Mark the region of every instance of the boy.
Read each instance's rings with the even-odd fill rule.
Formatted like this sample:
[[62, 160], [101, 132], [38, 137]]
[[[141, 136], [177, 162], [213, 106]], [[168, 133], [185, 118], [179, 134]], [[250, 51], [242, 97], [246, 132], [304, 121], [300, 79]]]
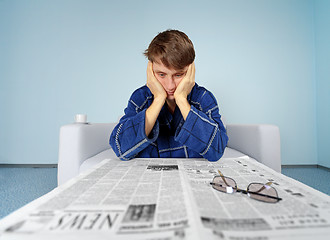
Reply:
[[168, 30], [158, 34], [152, 41], [144, 54], [149, 60], [147, 68], [147, 84], [133, 92], [124, 115], [111, 134], [110, 139], [110, 144], [117, 156], [124, 161], [135, 157], [144, 158], [205, 158], [210, 161], [216, 161], [220, 159], [228, 142], [228, 138], [223, 124], [220, 119], [218, 105], [212, 93], [195, 83], [195, 51], [192, 43], [186, 34], [177, 30]]

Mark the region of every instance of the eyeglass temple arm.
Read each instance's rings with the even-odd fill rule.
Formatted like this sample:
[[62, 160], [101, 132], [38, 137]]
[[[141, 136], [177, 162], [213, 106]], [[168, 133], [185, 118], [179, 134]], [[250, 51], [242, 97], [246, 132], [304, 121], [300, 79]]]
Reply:
[[219, 169], [218, 172], [220, 175], [220, 176], [226, 185], [228, 186], [230, 185], [226, 182], [225, 177], [221, 172]]

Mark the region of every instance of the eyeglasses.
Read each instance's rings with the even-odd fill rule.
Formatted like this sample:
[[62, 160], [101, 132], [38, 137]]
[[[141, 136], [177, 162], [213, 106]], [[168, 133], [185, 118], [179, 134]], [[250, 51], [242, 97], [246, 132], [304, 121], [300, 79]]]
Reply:
[[267, 182], [266, 184], [256, 183], [250, 183], [247, 188], [246, 190], [241, 189], [237, 188], [237, 185], [234, 179], [225, 176], [218, 170], [220, 176], [215, 176], [210, 184], [211, 184], [213, 188], [219, 191], [226, 193], [231, 193], [240, 192], [244, 194], [247, 194], [250, 198], [264, 202], [271, 203], [275, 203], [281, 200], [283, 198], [279, 198], [277, 192], [275, 188], [271, 186], [272, 182]]

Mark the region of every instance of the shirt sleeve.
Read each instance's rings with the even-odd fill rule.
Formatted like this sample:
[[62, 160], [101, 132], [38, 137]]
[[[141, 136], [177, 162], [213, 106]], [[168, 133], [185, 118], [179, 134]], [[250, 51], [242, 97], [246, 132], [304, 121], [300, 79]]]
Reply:
[[145, 131], [145, 113], [148, 105], [147, 102], [152, 98], [143, 96], [138, 92], [133, 93], [125, 110], [125, 115], [121, 118], [119, 122], [113, 130], [111, 134], [109, 142], [112, 148], [118, 157], [123, 160], [129, 160], [137, 156], [139, 152], [140, 152], [146, 148], [151, 144], [157, 140], [159, 132], [159, 124], [157, 120], [151, 132], [147, 138]]
[[198, 103], [198, 108], [191, 104], [191, 109], [184, 123], [181, 127], [177, 129], [176, 133], [175, 140], [186, 146], [192, 150], [198, 153], [206, 159], [210, 161], [215, 161], [219, 160], [222, 156], [227, 145], [228, 139], [225, 128], [221, 120], [221, 117], [219, 113], [219, 109], [215, 98], [210, 92], [206, 92], [202, 97]]

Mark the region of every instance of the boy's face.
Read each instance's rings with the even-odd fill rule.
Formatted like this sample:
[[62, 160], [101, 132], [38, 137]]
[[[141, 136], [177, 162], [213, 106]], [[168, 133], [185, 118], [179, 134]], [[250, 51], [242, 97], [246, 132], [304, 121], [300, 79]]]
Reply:
[[167, 94], [167, 99], [170, 100], [174, 100], [174, 93], [177, 87], [186, 74], [189, 66], [187, 66], [183, 69], [179, 70], [171, 69], [167, 68], [160, 60], [158, 62], [154, 61], [153, 64], [153, 71], [156, 78], [162, 85]]

